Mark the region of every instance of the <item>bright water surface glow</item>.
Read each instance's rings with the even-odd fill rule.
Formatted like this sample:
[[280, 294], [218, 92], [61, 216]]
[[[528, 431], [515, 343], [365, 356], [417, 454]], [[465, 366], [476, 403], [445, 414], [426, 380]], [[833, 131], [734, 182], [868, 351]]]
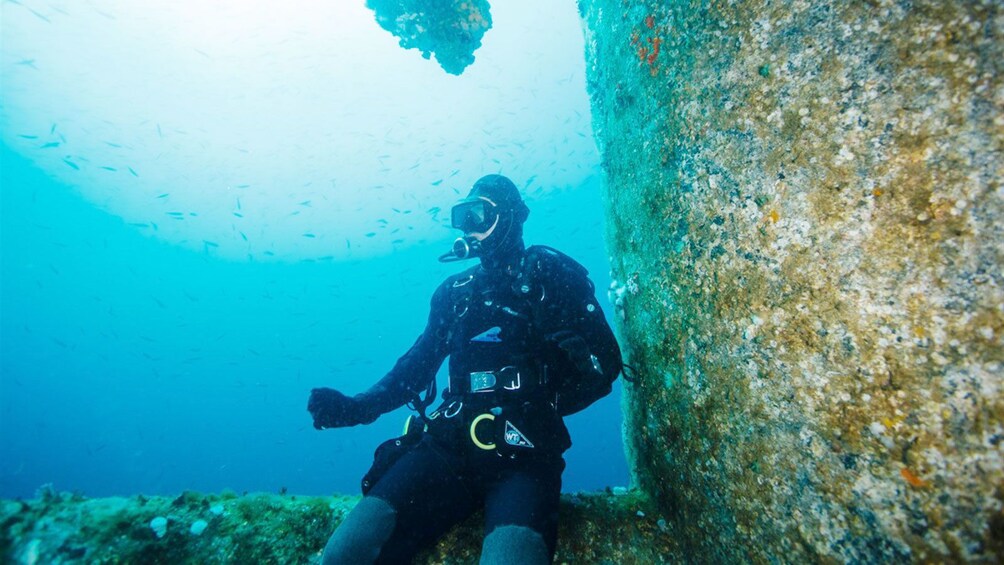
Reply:
[[[524, 189], [531, 211], [526, 241], [557, 246], [587, 266], [601, 295], [608, 283], [598, 166], [585, 87], [582, 32], [574, 3], [508, 1], [492, 6], [493, 25], [464, 75], [451, 76], [380, 28], [362, 2], [41, 1], [0, 3], [3, 39], [0, 65], [2, 162], [0, 344], [0, 497], [30, 496], [42, 483], [91, 495], [286, 488], [297, 493], [355, 492], [378, 442], [399, 432], [404, 409], [367, 427], [316, 433], [304, 408], [310, 387], [326, 385], [357, 393], [382, 376], [423, 328], [432, 289], [459, 266], [434, 261], [456, 235], [447, 225], [449, 206], [482, 174], [501, 171]], [[565, 491], [626, 484], [618, 391], [568, 422], [576, 445], [566, 454]]]

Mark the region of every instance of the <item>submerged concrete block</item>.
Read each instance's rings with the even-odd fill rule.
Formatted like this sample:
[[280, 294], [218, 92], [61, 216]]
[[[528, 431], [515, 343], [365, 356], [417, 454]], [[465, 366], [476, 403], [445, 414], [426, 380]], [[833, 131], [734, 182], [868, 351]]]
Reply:
[[585, 0], [579, 3], [586, 27], [588, 79], [609, 199], [609, 236], [622, 341], [640, 380], [626, 392], [627, 432], [636, 481], [668, 512], [687, 552], [706, 561], [997, 561], [1004, 558], [1004, 444], [1002, 377], [1004, 362], [1004, 189], [1002, 185], [1004, 19], [998, 2], [685, 2]]

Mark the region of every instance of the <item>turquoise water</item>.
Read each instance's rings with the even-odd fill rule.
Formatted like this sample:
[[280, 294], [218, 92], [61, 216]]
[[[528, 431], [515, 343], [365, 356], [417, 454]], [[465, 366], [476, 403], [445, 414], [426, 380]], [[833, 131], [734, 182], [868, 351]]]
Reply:
[[[407, 409], [386, 415], [371, 426], [316, 432], [304, 407], [310, 388], [321, 385], [358, 393], [383, 376], [423, 328], [432, 290], [457, 267], [435, 261], [456, 235], [443, 225], [450, 205], [482, 174], [502, 171], [524, 189], [531, 210], [526, 242], [556, 246], [587, 266], [601, 296], [609, 283], [597, 155], [590, 129], [579, 29], [574, 4], [561, 11], [521, 2], [492, 8], [497, 27], [489, 32], [475, 64], [461, 78], [447, 75], [416, 53], [401, 50], [360, 5], [339, 16], [353, 22], [342, 34], [331, 32], [333, 14], [314, 14], [312, 2], [284, 14], [213, 12], [183, 23], [172, 3], [148, 3], [142, 12], [126, 3], [63, 7], [25, 1], [3, 3], [2, 212], [0, 244], [0, 497], [30, 496], [43, 484], [92, 496], [222, 490], [355, 493], [377, 443], [399, 432]], [[565, 491], [627, 484], [618, 384], [613, 394], [568, 421], [575, 446], [566, 454]], [[333, 49], [333, 34], [362, 46], [354, 53]], [[240, 16], [244, 25], [210, 25]]]

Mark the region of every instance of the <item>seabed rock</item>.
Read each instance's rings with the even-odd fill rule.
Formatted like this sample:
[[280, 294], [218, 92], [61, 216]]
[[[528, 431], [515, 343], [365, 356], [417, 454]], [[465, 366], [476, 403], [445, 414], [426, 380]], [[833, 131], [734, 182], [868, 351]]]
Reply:
[[[48, 491], [39, 499], [27, 501], [0, 500], [0, 562], [31, 564], [84, 563], [204, 564], [243, 563], [318, 563], [327, 538], [360, 497], [352, 496], [302, 496], [267, 494], [202, 494], [187, 492], [175, 497], [86, 498], [78, 495]], [[668, 530], [649, 500], [637, 490], [622, 494], [590, 493], [563, 495], [561, 506], [561, 525], [556, 563], [681, 563], [672, 531]], [[476, 514], [423, 554], [417, 563], [477, 564], [483, 537], [481, 516]], [[167, 527], [160, 537], [150, 523], [159, 517], [167, 518]]]

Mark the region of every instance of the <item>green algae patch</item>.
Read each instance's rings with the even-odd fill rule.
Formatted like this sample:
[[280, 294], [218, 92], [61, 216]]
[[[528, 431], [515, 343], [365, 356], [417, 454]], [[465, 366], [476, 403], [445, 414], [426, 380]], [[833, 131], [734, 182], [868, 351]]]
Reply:
[[321, 549], [334, 526], [355, 503], [356, 497], [306, 497], [253, 494], [238, 496], [231, 494], [209, 495], [187, 492], [175, 497], [137, 496], [126, 498], [91, 498], [47, 491], [39, 499], [28, 501], [4, 501], [0, 509], [0, 557], [10, 563], [180, 563], [184, 562], [223, 563], [305, 562]]
[[[302, 496], [255, 493], [246, 495], [183, 493], [175, 497], [149, 496], [90, 498], [46, 490], [37, 499], [26, 501], [0, 500], [0, 561], [11, 563], [318, 563], [327, 538], [360, 498], [353, 496]], [[557, 562], [626, 563], [681, 563], [671, 525], [661, 517], [649, 499], [636, 490], [617, 493], [581, 493], [562, 496]], [[465, 564], [478, 562], [483, 535], [480, 514], [473, 516], [420, 556], [417, 562]]]

